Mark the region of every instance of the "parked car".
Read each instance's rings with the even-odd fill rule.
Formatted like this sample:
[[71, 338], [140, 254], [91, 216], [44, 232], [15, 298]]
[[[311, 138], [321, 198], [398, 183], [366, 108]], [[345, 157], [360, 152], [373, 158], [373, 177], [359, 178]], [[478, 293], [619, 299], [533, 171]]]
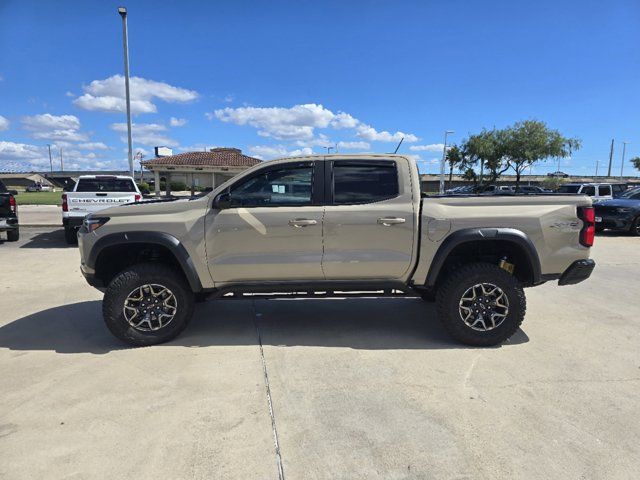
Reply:
[[326, 155], [268, 161], [246, 170], [204, 197], [166, 202], [145, 202], [106, 209], [87, 216], [78, 235], [82, 272], [90, 284], [105, 291], [102, 310], [107, 327], [118, 338], [135, 346], [163, 343], [182, 333], [193, 313], [195, 299], [279, 292], [291, 296], [391, 295], [420, 296], [437, 302], [438, 316], [452, 336], [463, 343], [482, 346], [498, 344], [514, 334], [525, 317], [525, 288], [556, 279], [561, 286], [580, 282], [589, 277], [596, 263], [588, 257], [595, 233], [593, 203], [587, 196], [510, 196], [498, 202], [493, 196], [423, 196], [420, 191], [419, 173], [415, 162], [403, 155]]
[[496, 195], [505, 194], [511, 194], [515, 192], [515, 187], [508, 185], [488, 185], [482, 190], [481, 194], [498, 194]]
[[622, 231], [627, 231], [637, 236], [640, 236], [640, 188], [636, 188], [625, 191], [619, 198], [601, 201], [595, 204], [595, 214], [596, 230], [600, 231], [607, 229]]
[[39, 182], [29, 185], [26, 189], [27, 192], [31, 192], [52, 191], [52, 187], [49, 185], [43, 184]]
[[516, 193], [525, 194], [539, 194], [552, 193], [551, 190], [545, 189], [544, 188], [539, 186], [525, 185], [520, 185], [516, 191]]
[[11, 242], [18, 241], [19, 239], [19, 231], [18, 210], [15, 198], [18, 194], [16, 190], [8, 190], [2, 180], [0, 180], [0, 232], [6, 232], [7, 240]]
[[572, 194], [584, 194], [590, 196], [594, 201], [598, 201], [606, 199], [611, 199], [622, 194], [626, 187], [624, 184], [600, 183], [570, 183], [559, 186], [557, 193]]
[[557, 172], [553, 172], [547, 173], [547, 176], [552, 177], [566, 178], [570, 175], [566, 173], [561, 171], [555, 171]]
[[86, 215], [114, 206], [139, 201], [142, 197], [132, 177], [126, 176], [85, 175], [79, 177], [72, 191], [62, 194], [62, 219], [67, 243], [72, 244], [77, 241], [76, 235]]

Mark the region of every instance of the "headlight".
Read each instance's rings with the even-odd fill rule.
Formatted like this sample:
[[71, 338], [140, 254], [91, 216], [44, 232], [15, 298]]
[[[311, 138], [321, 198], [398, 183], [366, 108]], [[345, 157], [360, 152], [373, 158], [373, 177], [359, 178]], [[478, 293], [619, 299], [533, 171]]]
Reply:
[[628, 213], [632, 211], [632, 210], [633, 209], [624, 207], [622, 208], [617, 208], [616, 211], [618, 213]]
[[83, 225], [89, 234], [90, 233], [96, 230], [106, 223], [109, 219], [109, 217], [104, 217], [96, 218], [88, 217], [83, 220]]

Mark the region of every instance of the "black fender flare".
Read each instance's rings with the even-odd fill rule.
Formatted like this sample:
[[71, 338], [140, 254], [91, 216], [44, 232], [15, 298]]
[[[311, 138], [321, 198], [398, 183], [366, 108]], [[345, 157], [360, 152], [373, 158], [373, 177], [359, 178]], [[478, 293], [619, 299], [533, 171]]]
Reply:
[[194, 264], [189, 254], [182, 243], [175, 237], [169, 234], [162, 232], [155, 232], [138, 231], [134, 232], [126, 232], [109, 234], [102, 237], [93, 245], [88, 255], [86, 263], [88, 267], [94, 269], [99, 255], [107, 248], [119, 245], [146, 244], [155, 244], [165, 247], [174, 255], [190, 285], [192, 291], [199, 292], [203, 290], [202, 285]]
[[442, 268], [446, 260], [453, 249], [462, 244], [470, 242], [499, 240], [511, 242], [522, 248], [526, 255], [532, 270], [533, 278], [533, 285], [541, 283], [541, 269], [540, 260], [536, 249], [530, 238], [523, 232], [517, 229], [500, 227], [502, 228], [473, 228], [457, 230], [452, 233], [446, 238], [438, 249], [431, 263], [425, 284], [427, 286], [434, 286]]

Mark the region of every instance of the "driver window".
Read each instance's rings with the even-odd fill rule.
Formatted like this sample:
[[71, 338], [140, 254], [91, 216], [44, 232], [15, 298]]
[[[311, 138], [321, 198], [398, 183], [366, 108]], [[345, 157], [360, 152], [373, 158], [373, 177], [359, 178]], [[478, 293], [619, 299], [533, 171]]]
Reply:
[[289, 206], [300, 206], [311, 205], [312, 191], [313, 169], [312, 165], [307, 166], [285, 167], [278, 169], [272, 169], [256, 174], [240, 184], [230, 187], [230, 202], [232, 207]]

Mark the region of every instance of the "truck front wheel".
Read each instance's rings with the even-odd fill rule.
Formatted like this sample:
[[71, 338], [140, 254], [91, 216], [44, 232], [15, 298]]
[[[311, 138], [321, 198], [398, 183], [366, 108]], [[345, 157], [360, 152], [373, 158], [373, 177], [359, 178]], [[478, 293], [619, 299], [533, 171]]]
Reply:
[[474, 263], [460, 267], [449, 275], [438, 290], [436, 299], [438, 315], [444, 326], [451, 336], [462, 343], [475, 346], [490, 346], [502, 343], [515, 333], [524, 319], [526, 308], [525, 294], [517, 278], [495, 265], [487, 263]]
[[109, 283], [103, 301], [103, 317], [108, 328], [118, 339], [135, 346], [144, 346], [164, 343], [176, 337], [185, 329], [193, 314], [194, 306], [194, 295], [180, 273], [165, 265], [156, 263], [144, 263], [131, 266], [119, 274]]

